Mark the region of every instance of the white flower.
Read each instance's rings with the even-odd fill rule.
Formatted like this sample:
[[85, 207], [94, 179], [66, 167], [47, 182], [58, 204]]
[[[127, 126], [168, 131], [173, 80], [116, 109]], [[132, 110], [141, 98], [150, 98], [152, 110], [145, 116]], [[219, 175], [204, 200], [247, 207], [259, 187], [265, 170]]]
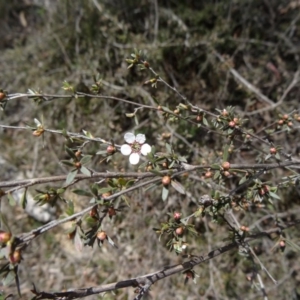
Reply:
[[149, 144], [145, 143], [146, 139], [145, 135], [143, 134], [137, 134], [136, 136], [132, 133], [125, 133], [124, 138], [127, 143], [127, 144], [122, 145], [120, 150], [122, 154], [126, 156], [130, 155], [129, 158], [129, 162], [133, 165], [139, 164], [138, 163], [140, 159], [140, 154], [142, 154], [145, 156], [149, 153], [151, 152], [151, 147]]

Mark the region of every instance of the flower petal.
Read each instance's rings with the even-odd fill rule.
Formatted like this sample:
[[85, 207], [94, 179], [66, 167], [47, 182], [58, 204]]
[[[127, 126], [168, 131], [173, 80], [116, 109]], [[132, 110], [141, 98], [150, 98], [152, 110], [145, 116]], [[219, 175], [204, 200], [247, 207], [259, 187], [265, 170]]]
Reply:
[[143, 144], [146, 140], [146, 138], [144, 134], [137, 134], [136, 138], [135, 139], [139, 144]]
[[136, 139], [134, 134], [129, 132], [125, 134], [124, 137], [124, 138], [126, 142], [131, 144], [132, 143], [136, 140], [134, 139]]
[[128, 156], [126, 155], [130, 155], [132, 151], [131, 147], [127, 144], [123, 144], [125, 145], [122, 145], [120, 150], [122, 154]]
[[129, 157], [129, 162], [133, 165], [139, 164], [138, 163], [140, 159], [140, 157], [138, 153], [132, 153]]
[[141, 148], [141, 153], [145, 156], [149, 153], [151, 152], [151, 146], [148, 144], [143, 144]]

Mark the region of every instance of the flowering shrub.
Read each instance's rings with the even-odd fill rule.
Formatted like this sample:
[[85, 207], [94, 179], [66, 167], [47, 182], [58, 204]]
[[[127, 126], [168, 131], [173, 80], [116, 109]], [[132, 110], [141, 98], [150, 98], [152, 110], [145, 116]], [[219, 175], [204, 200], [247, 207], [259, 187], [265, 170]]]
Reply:
[[[290, 59], [295, 49], [280, 49], [287, 39], [297, 32], [293, 29], [285, 36], [282, 43], [274, 44], [280, 35], [263, 41], [263, 48], [268, 47], [277, 52], [274, 57], [259, 47], [262, 41], [245, 36], [239, 20], [228, 35], [228, 26], [219, 26], [230, 19], [228, 12], [223, 16], [225, 4], [205, 7], [212, 9], [200, 35], [197, 30], [205, 15], [193, 9], [181, 20], [171, 8], [160, 9], [163, 4], [155, 2], [157, 14], [141, 24], [156, 24], [144, 37], [154, 38], [152, 47], [146, 39], [143, 50], [136, 49], [130, 54], [131, 44], [119, 44], [129, 36], [128, 28], [133, 28], [139, 33], [139, 27], [124, 27], [119, 18], [102, 8], [101, 0], [77, 4], [75, 14], [67, 14], [74, 34], [69, 40], [57, 29], [54, 35], [62, 55], [52, 53], [47, 45], [39, 58], [39, 68], [51, 60], [51, 67], [45, 67], [45, 74], [59, 76], [62, 58], [68, 66], [58, 87], [54, 85], [56, 77], [39, 86], [48, 92], [32, 88], [25, 93], [18, 92], [16, 84], [0, 89], [0, 104], [5, 121], [1, 124], [1, 155], [15, 156], [23, 177], [12, 176], [0, 183], [1, 210], [0, 251], [0, 276], [9, 291], [3, 297], [19, 293], [33, 299], [76, 299], [113, 290], [117, 298], [141, 299], [147, 292], [155, 299], [187, 298], [220, 299], [272, 297], [296, 297], [298, 284], [296, 259], [299, 248], [299, 172], [299, 154], [296, 145], [300, 120], [297, 99], [299, 70], [293, 69], [299, 58]], [[100, 43], [109, 45], [96, 69], [105, 74], [86, 75], [86, 61], [99, 61], [97, 56], [87, 60], [83, 53], [93, 53], [94, 32], [81, 24], [90, 21], [94, 28], [96, 19], [101, 30]], [[41, 209], [53, 209], [47, 224], [28, 221], [23, 212], [29, 209], [29, 198]], [[272, 10], [272, 29], [294, 7], [281, 5]], [[131, 22], [140, 20], [131, 14], [151, 14], [144, 4], [124, 12], [124, 19], [129, 14]], [[235, 16], [248, 12], [237, 2], [227, 9]], [[170, 40], [179, 41], [178, 45], [168, 44], [162, 24], [170, 27]], [[77, 63], [81, 72], [79, 84], [76, 71], [71, 77], [70, 72]], [[26, 15], [18, 11], [22, 26], [26, 28]], [[256, 72], [258, 63], [272, 73]], [[206, 36], [205, 31], [215, 26], [218, 31]], [[27, 81], [31, 77], [20, 74], [15, 77]], [[93, 38], [82, 47], [81, 43], [88, 36]], [[21, 115], [16, 113], [17, 107], [25, 107]], [[3, 67], [3, 78], [9, 75]], [[277, 285], [279, 279], [288, 284]], [[219, 14], [210, 18], [215, 9]], [[60, 232], [57, 239], [51, 235]], [[267, 33], [260, 29], [259, 36]], [[216, 21], [220, 14], [224, 19]], [[41, 283], [42, 278], [50, 279]]]

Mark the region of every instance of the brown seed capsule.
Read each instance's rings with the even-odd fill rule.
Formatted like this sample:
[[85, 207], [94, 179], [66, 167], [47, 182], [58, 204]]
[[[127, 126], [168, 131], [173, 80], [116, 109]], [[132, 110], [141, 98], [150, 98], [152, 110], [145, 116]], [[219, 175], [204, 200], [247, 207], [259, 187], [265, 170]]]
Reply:
[[108, 154], [112, 155], [113, 154], [116, 152], [116, 148], [112, 145], [109, 145], [106, 150]]
[[163, 176], [162, 179], [162, 183], [164, 186], [168, 186], [169, 185], [171, 181], [171, 177], [167, 175], [165, 176]]
[[75, 156], [78, 158], [80, 158], [82, 153], [80, 150], [78, 150], [75, 152]]
[[14, 252], [9, 255], [9, 260], [12, 264], [16, 264], [20, 262], [21, 260], [21, 252], [19, 250], [15, 250]]
[[228, 162], [224, 162], [222, 163], [222, 167], [225, 171], [226, 170], [230, 169], [230, 163]]
[[6, 232], [1, 230], [0, 233], [0, 243], [6, 243], [11, 239], [12, 235], [10, 232]]
[[97, 238], [101, 241], [105, 241], [103, 240], [107, 239], [107, 235], [105, 231], [99, 231], [97, 234]]
[[5, 93], [1, 92], [0, 93], [0, 101], [4, 100], [6, 96]]
[[103, 193], [102, 196], [104, 199], [110, 196], [111, 196], [111, 192], [105, 192], [107, 193]]
[[179, 220], [181, 219], [181, 213], [178, 212], [174, 212], [173, 216], [174, 220], [178, 221]]
[[279, 243], [279, 245], [281, 248], [286, 246], [284, 239], [283, 241], [282, 239]]
[[40, 128], [41, 129], [38, 129], [32, 132], [34, 133], [31, 133], [35, 136], [39, 137], [40, 136], [44, 133], [44, 129]]
[[194, 279], [195, 275], [191, 270], [189, 270], [184, 273], [187, 279]]
[[196, 120], [197, 122], [201, 122], [202, 120], [202, 116], [201, 115], [197, 115]]
[[229, 171], [224, 171], [224, 175], [225, 177], [229, 177], [231, 175]]
[[278, 126], [279, 124], [280, 126], [284, 124], [284, 120], [280, 119], [278, 122]]
[[175, 231], [176, 235], [181, 236], [184, 232], [184, 228], [182, 227], [178, 227], [178, 229], [177, 227]]
[[236, 125], [237, 124], [233, 121], [230, 121], [228, 124], [229, 127], [234, 128]]
[[213, 174], [211, 171], [207, 171], [204, 176], [206, 177], [204, 178], [211, 178]]
[[90, 210], [89, 215], [93, 218], [97, 218], [98, 216], [98, 214], [97, 207], [94, 207]]
[[80, 162], [75, 162], [74, 165], [77, 169], [80, 169], [82, 165], [81, 164]]
[[116, 211], [114, 207], [109, 207], [108, 210], [108, 214], [111, 219], [115, 214], [116, 216]]
[[221, 114], [223, 114], [221, 115], [225, 117], [228, 116], [228, 111], [225, 109], [224, 109]]
[[143, 64], [144, 66], [144, 67], [148, 69], [150, 66], [150, 64], [146, 61], [145, 60]]

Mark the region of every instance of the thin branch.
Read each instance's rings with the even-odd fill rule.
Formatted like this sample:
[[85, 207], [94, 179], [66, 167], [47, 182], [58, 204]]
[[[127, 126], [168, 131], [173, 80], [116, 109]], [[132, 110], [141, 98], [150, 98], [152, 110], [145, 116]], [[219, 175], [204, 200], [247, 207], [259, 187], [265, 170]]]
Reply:
[[[130, 172], [126, 173], [120, 172], [108, 172], [104, 173], [93, 172], [90, 176], [83, 174], [77, 174], [73, 180], [86, 180], [104, 178], [135, 178], [140, 179], [154, 177], [158, 175], [150, 172]], [[22, 188], [30, 186], [52, 182], [65, 181], [68, 175], [59, 175], [57, 176], [51, 176], [47, 177], [18, 180], [0, 182], [0, 188], [18, 187]], [[266, 164], [257, 164], [253, 165], [243, 164], [231, 164], [230, 168], [234, 169], [259, 170], [268, 171], [272, 169], [279, 168], [283, 168], [287, 167], [292, 168], [299, 169], [300, 161], [287, 161], [283, 162], [274, 163]], [[184, 163], [181, 163], [181, 165], [184, 170], [180, 172], [177, 168], [165, 170], [158, 172], [162, 175], [172, 172], [172, 176], [178, 176], [185, 173], [203, 169], [219, 170], [219, 167], [214, 167], [210, 165], [192, 165]]]
[[[239, 242], [233, 242], [231, 243], [211, 251], [204, 255], [194, 256], [189, 260], [180, 264], [163, 268], [163, 269], [146, 275], [130, 279], [109, 284], [86, 288], [76, 289], [71, 291], [50, 293], [46, 292], [38, 292], [34, 287], [33, 293], [36, 295], [33, 300], [48, 299], [65, 300], [81, 298], [92, 295], [128, 287], [138, 287], [145, 290], [147, 289], [156, 282], [172, 275], [192, 269], [196, 266], [201, 264], [207, 261], [239, 246]], [[243, 242], [247, 243], [256, 239], [266, 237], [270, 237], [271, 234], [275, 233], [279, 233], [283, 230], [300, 224], [300, 219], [293, 222], [291, 222], [280, 227], [276, 227], [266, 231], [250, 235], [245, 238]]]

